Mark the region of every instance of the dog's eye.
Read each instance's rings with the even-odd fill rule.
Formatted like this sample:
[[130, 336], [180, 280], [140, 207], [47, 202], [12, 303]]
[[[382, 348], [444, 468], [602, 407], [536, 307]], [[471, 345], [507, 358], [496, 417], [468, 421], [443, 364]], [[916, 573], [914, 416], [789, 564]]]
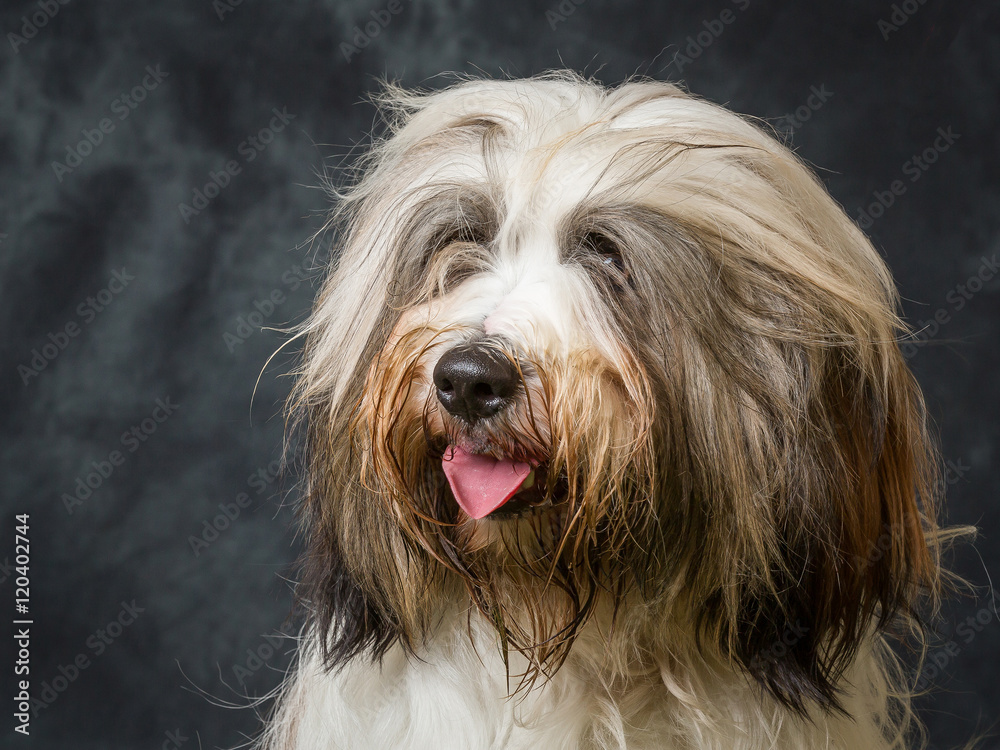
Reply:
[[454, 244], [470, 244], [483, 245], [488, 244], [489, 238], [484, 231], [477, 227], [468, 225], [462, 225], [462, 226], [451, 228], [441, 233], [435, 244], [437, 248], [442, 248]]
[[612, 239], [601, 233], [591, 232], [584, 237], [582, 244], [585, 249], [599, 260], [603, 267], [613, 274], [618, 281], [628, 281], [629, 273], [620, 249]]
[[483, 248], [488, 246], [491, 241], [486, 231], [478, 227], [466, 225], [459, 227], [451, 227], [438, 232], [426, 249], [423, 264], [427, 277], [431, 295], [444, 295], [471, 277], [483, 270]]
[[430, 237], [425, 246], [423, 254], [422, 268], [435, 273], [432, 269], [437, 268], [436, 280], [443, 289], [463, 280], [470, 274], [467, 263], [462, 262], [463, 257], [481, 247], [488, 245], [490, 240], [485, 231], [478, 227], [466, 224], [459, 226], [452, 226], [440, 228]]

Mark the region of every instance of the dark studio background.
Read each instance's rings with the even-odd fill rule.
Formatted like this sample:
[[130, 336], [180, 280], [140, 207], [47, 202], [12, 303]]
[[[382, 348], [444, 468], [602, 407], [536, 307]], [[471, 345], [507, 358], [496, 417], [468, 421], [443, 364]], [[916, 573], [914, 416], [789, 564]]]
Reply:
[[[253, 709], [231, 709], [277, 685], [290, 644], [264, 638], [282, 625], [291, 603], [295, 475], [273, 480], [285, 433], [281, 411], [292, 357], [281, 354], [256, 378], [285, 336], [269, 329], [302, 321], [315, 294], [307, 271], [326, 202], [316, 172], [338, 160], [373, 127], [374, 111], [362, 101], [383, 74], [409, 85], [443, 86], [442, 71], [527, 75], [566, 65], [613, 83], [635, 72], [684, 82], [695, 93], [771, 122], [820, 173], [835, 198], [852, 214], [903, 187], [868, 229], [899, 282], [906, 314], [928, 340], [909, 359], [928, 398], [950, 470], [948, 522], [980, 526], [980, 540], [954, 555], [953, 567], [979, 587], [979, 596], [954, 599], [945, 609], [931, 655], [938, 690], [919, 704], [934, 748], [952, 748], [1000, 719], [1000, 625], [987, 590], [1000, 576], [998, 482], [999, 281], [985, 263], [1000, 252], [1000, 184], [997, 127], [1000, 105], [1000, 8], [988, 2], [766, 2], [759, 0], [692, 2], [427, 2], [402, 0], [396, 15], [383, 0], [100, 2], [41, 0], [58, 9], [50, 20], [37, 2], [2, 1], [0, 14], [0, 403], [2, 510], [0, 529], [0, 665], [4, 688], [0, 724], [3, 746], [39, 748], [234, 747], [258, 727]], [[14, 516], [31, 513], [32, 694], [58, 683], [24, 739], [13, 728]], [[342, 49], [374, 12], [390, 22], [348, 61]], [[225, 185], [196, 216], [178, 211], [213, 174]], [[224, 510], [235, 516], [208, 546], [190, 544]], [[287, 120], [260, 151], [244, 141], [271, 125], [275, 108]], [[92, 149], [77, 146], [105, 117], [115, 126]], [[908, 162], [938, 140], [925, 172]], [[98, 487], [79, 503], [67, 501], [89, 477]], [[40, 12], [46, 21], [29, 39], [22, 27]], [[248, 329], [239, 324], [257, 309], [273, 312]], [[133, 108], [120, 98], [142, 82]], [[66, 147], [87, 153], [76, 167]], [[167, 417], [156, 399], [177, 405]], [[219, 178], [229, 160], [240, 171]]]

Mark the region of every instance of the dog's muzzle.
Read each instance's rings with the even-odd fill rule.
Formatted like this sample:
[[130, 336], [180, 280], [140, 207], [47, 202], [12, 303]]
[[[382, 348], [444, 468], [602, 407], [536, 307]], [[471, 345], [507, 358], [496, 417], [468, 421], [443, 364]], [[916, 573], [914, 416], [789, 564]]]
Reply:
[[[442, 356], [434, 368], [433, 377], [437, 398], [446, 411], [462, 424], [463, 432], [513, 406], [521, 386], [521, 375], [516, 361], [498, 348], [481, 340], [456, 346]], [[442, 467], [457, 502], [471, 518], [478, 519], [510, 509], [514, 514], [542, 504], [543, 499], [535, 485], [537, 461], [492, 455], [474, 442], [466, 443], [460, 439], [455, 444], [449, 445], [442, 458]], [[521, 501], [508, 504], [516, 494]]]

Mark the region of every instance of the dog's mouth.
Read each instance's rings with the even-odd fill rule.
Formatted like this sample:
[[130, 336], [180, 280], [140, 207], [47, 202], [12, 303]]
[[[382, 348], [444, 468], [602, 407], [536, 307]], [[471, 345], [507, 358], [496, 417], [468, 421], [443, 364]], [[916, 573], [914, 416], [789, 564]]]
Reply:
[[456, 445], [449, 445], [442, 456], [442, 468], [457, 502], [464, 512], [474, 519], [506, 519], [541, 510], [555, 504], [564, 492], [564, 482], [557, 482], [555, 493], [547, 493], [548, 477], [547, 466], [544, 462], [519, 460], [509, 457], [496, 458], [488, 454], [474, 453]]

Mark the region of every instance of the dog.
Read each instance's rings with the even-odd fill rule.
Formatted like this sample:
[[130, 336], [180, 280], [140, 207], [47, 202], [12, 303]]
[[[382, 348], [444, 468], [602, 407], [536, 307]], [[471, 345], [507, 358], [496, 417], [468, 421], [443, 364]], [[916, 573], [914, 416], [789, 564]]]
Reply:
[[559, 70], [524, 80], [463, 80], [431, 93], [388, 85], [379, 100], [387, 131], [363, 156], [351, 184], [334, 190], [337, 260], [303, 329], [302, 361], [291, 405], [306, 456], [302, 520], [307, 542], [298, 592], [307, 614], [297, 658], [259, 745], [267, 750], [452, 749], [882, 750], [919, 744], [922, 731], [910, 705], [912, 677], [891, 645], [933, 611], [942, 593], [939, 462], [920, 390], [899, 349], [906, 332], [891, 275], [873, 246], [805, 165], [761, 125], [663, 82], [634, 78], [614, 88]]

